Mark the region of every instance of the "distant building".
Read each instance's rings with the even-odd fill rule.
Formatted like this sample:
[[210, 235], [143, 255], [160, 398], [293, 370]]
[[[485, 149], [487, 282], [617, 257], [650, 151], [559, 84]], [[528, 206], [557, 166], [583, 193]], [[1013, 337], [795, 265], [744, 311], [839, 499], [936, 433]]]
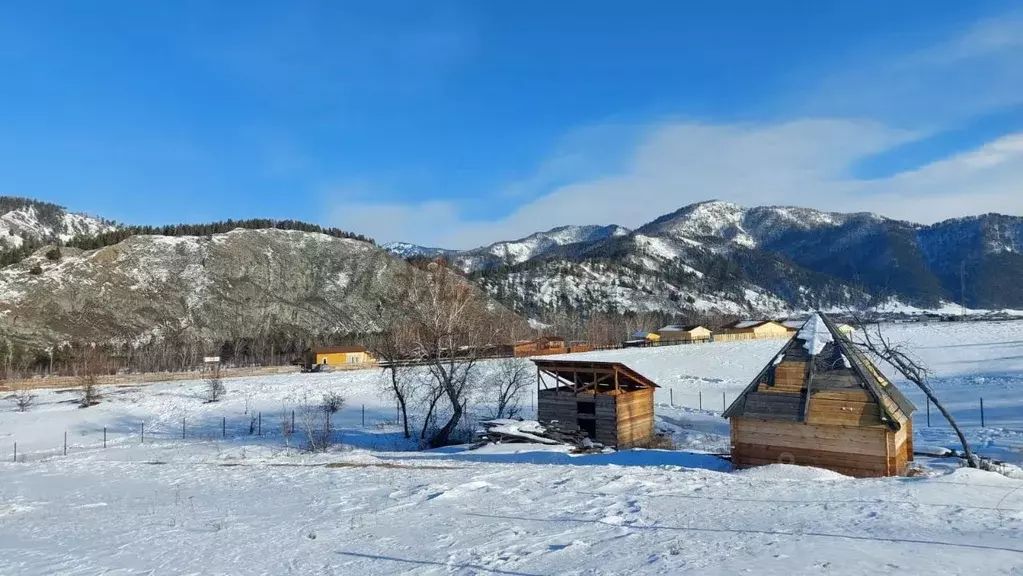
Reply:
[[569, 351], [565, 338], [554, 336], [544, 336], [533, 340], [517, 342], [513, 346], [513, 355], [517, 357], [552, 354], [563, 354]]
[[757, 321], [753, 320], [741, 320], [725, 325], [714, 333], [714, 341], [727, 341], [761, 339], [782, 338], [790, 337], [795, 332], [783, 324], [774, 321], [766, 320]]
[[639, 330], [630, 335], [630, 341], [634, 342], [639, 341], [655, 342], [659, 341], [661, 337], [658, 333], [645, 331], [643, 330]]
[[375, 360], [363, 346], [334, 346], [332, 347], [323, 347], [313, 348], [307, 351], [305, 355], [305, 363], [308, 365], [334, 367], [374, 362]]
[[683, 326], [677, 325], [668, 325], [660, 329], [658, 333], [662, 342], [672, 341], [673, 342], [706, 342], [710, 340], [712, 336], [712, 332], [708, 329], [700, 325], [687, 325]]

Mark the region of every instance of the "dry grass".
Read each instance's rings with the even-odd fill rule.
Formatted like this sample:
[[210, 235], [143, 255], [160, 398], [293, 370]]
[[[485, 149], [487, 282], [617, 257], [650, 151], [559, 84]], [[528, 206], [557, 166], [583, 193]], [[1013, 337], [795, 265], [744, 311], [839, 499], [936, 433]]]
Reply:
[[649, 449], [670, 450], [676, 450], [677, 448], [673, 440], [670, 436], [662, 434], [656, 434], [654, 437], [645, 447]]

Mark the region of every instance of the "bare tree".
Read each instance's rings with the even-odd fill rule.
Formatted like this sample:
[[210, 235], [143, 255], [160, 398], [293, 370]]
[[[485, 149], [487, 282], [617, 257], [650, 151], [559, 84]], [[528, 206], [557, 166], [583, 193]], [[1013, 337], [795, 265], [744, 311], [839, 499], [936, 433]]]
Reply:
[[21, 412], [27, 412], [34, 404], [36, 396], [28, 385], [22, 383], [15, 387], [12, 396], [14, 400], [17, 410]]
[[530, 375], [531, 371], [527, 360], [519, 358], [503, 358], [494, 362], [495, 369], [486, 383], [489, 392], [496, 396], [495, 418], [515, 418], [521, 411], [521, 396], [531, 385]]
[[415, 395], [417, 384], [415, 361], [418, 357], [412, 343], [412, 331], [407, 322], [398, 314], [390, 313], [381, 306], [383, 318], [381, 322], [384, 326], [384, 330], [373, 338], [370, 347], [375, 356], [383, 363], [383, 369], [389, 378], [385, 387], [386, 393], [394, 398], [397, 404], [405, 439], [411, 438], [409, 419], [409, 404]]
[[505, 330], [508, 320], [500, 318], [498, 311], [492, 308], [480, 290], [439, 262], [431, 262], [421, 270], [409, 269], [398, 276], [397, 286], [403, 297], [399, 311], [409, 324], [412, 346], [417, 350], [430, 377], [430, 385], [436, 393], [427, 396], [446, 399], [450, 413], [448, 419], [428, 441], [431, 446], [441, 446], [449, 443], [452, 435], [464, 415], [475, 368], [482, 357], [492, 352], [494, 346], [502, 341], [501, 335]]
[[893, 367], [905, 378], [921, 389], [929, 400], [947, 420], [956, 434], [962, 446], [968, 466], [974, 468], [980, 467], [979, 459], [972, 452], [964, 434], [952, 416], [939, 400], [928, 383], [928, 369], [901, 344], [894, 343], [884, 334], [879, 322], [868, 326], [857, 320], [857, 324], [862, 326], [863, 341], [856, 343], [861, 347]]

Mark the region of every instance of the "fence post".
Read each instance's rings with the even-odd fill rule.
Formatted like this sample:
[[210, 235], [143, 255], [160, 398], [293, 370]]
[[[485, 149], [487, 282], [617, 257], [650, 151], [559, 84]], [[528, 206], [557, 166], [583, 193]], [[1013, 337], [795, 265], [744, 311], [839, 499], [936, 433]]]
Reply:
[[64, 435], [63, 453], [65, 457], [67, 453], [67, 433], [65, 430]]
[[930, 401], [928, 396], [926, 404], [927, 426], [929, 427], [931, 426], [930, 415]]
[[673, 389], [671, 388], [669, 388], [670, 400], [670, 406], [674, 407], [673, 396]]
[[18, 443], [14, 442], [14, 462], [17, 463], [17, 444]]
[[105, 426], [103, 430], [103, 447], [106, 448], [107, 442], [107, 427]]
[[182, 439], [185, 439], [186, 435], [186, 421], [184, 417], [182, 420]]
[[362, 427], [366, 428], [365, 427], [365, 406], [366, 405], [362, 404]]
[[259, 412], [258, 415], [258, 435], [261, 436], [262, 436], [261, 427], [261, 412]]
[[222, 438], [226, 438], [226, 417], [222, 417]]
[[699, 409], [702, 410], [702, 390], [700, 390], [698, 391], [699, 395]]
[[291, 412], [291, 427], [290, 431], [293, 435], [295, 432], [295, 413], [294, 408]]
[[144, 423], [145, 422], [141, 423], [141, 443], [144, 443]]
[[983, 398], [981, 396], [980, 400], [980, 404], [981, 424], [982, 428], [985, 427], [985, 423], [984, 408]]
[[727, 410], [726, 396], [726, 392], [722, 391], [722, 406], [723, 406], [722, 410], [723, 412]]

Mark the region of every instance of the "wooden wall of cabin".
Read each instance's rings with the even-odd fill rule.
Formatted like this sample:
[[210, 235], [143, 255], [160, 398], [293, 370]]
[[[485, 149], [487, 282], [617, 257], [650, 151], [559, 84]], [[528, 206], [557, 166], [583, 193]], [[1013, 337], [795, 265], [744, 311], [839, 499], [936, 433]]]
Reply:
[[573, 432], [579, 429], [577, 423], [577, 404], [574, 392], [563, 390], [546, 389], [539, 391], [537, 404], [538, 414], [538, 421], [543, 424], [551, 425], [556, 423], [556, 427], [567, 432]]
[[898, 444], [898, 439], [885, 426], [834, 426], [733, 417], [730, 421], [733, 466], [739, 468], [778, 463], [805, 465], [830, 469], [843, 474], [859, 477], [883, 476], [901, 473], [896, 459], [889, 460], [890, 449]]
[[629, 392], [615, 396], [617, 407], [616, 421], [617, 431], [618, 448], [628, 448], [648, 445], [654, 435], [654, 390], [648, 388]]
[[538, 397], [538, 421], [547, 425], [554, 425], [559, 429], [569, 432], [581, 430], [592, 430], [592, 440], [608, 446], [618, 446], [616, 410], [615, 397], [606, 394], [576, 393], [566, 389], [556, 390], [540, 390]]

